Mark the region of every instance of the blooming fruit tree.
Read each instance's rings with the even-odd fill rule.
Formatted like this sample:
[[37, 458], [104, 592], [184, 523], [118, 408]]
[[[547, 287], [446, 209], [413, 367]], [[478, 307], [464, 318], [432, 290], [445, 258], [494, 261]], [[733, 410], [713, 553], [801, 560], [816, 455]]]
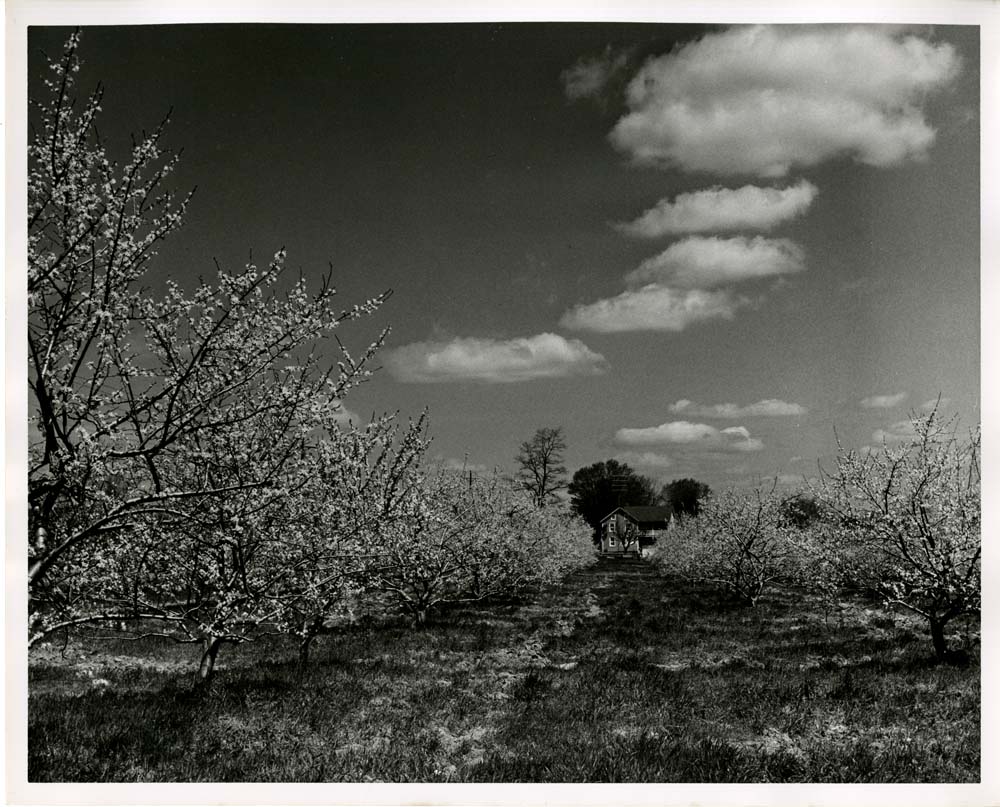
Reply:
[[445, 603], [472, 602], [499, 595], [515, 594], [534, 584], [552, 582], [593, 560], [587, 525], [581, 519], [553, 506], [537, 507], [530, 494], [520, 485], [497, 474], [481, 478], [445, 469], [420, 471], [419, 483], [408, 487], [401, 517], [382, 520], [371, 534], [372, 552], [379, 556], [370, 579], [371, 587], [392, 597], [421, 626], [434, 606]]
[[980, 427], [961, 437], [954, 421], [943, 421], [937, 411], [912, 415], [912, 437], [898, 444], [885, 442], [878, 448], [862, 452], [840, 448], [834, 470], [823, 478], [817, 493], [839, 520], [838, 528], [829, 532], [822, 551], [844, 584], [876, 594], [888, 604], [902, 607], [926, 619], [937, 658], [949, 658], [945, 629], [950, 622], [960, 616], [981, 612], [981, 498]]
[[362, 426], [327, 423], [327, 431], [310, 456], [311, 472], [288, 503], [295, 516], [289, 522], [291, 529], [282, 537], [285, 574], [276, 625], [298, 640], [300, 662], [306, 664], [313, 641], [325, 630], [330, 619], [352, 615], [356, 600], [362, 597], [385, 557], [371, 539], [382, 527], [407, 516], [412, 497], [412, 487], [420, 482], [418, 467], [427, 447], [425, 415], [403, 427], [393, 415], [384, 415]]
[[656, 556], [662, 570], [692, 579], [721, 586], [752, 607], [770, 586], [787, 583], [797, 578], [800, 567], [799, 554], [790, 534], [792, 529], [783, 517], [782, 502], [773, 487], [744, 490], [732, 489], [711, 495], [701, 503], [699, 515], [678, 518], [671, 531], [669, 547]]
[[[35, 103], [36, 133], [28, 149], [28, 179], [29, 573], [29, 622], [32, 642], [61, 627], [151, 614], [136, 606], [141, 598], [151, 607], [179, 601], [189, 585], [222, 592], [222, 580], [237, 575], [242, 591], [227, 605], [222, 595], [196, 598], [200, 605], [244, 614], [224, 621], [260, 620], [274, 605], [250, 610], [249, 599], [275, 587], [261, 561], [274, 548], [266, 538], [285, 518], [286, 498], [305, 483], [311, 440], [350, 389], [369, 375], [368, 363], [384, 339], [384, 332], [356, 357], [341, 347], [335, 333], [343, 323], [375, 313], [389, 293], [341, 310], [327, 276], [312, 290], [303, 278], [289, 278], [283, 249], [262, 267], [252, 263], [233, 273], [218, 267], [215, 280], [187, 291], [169, 281], [160, 297], [149, 295], [147, 271], [158, 244], [179, 228], [191, 195], [174, 196], [167, 183], [178, 159], [163, 146], [165, 123], [136, 140], [125, 164], [113, 162], [96, 133], [103, 90], [76, 99], [78, 32], [51, 67], [45, 96]], [[202, 619], [206, 641], [243, 634]], [[132, 607], [120, 612], [125, 572], [131, 573]]]

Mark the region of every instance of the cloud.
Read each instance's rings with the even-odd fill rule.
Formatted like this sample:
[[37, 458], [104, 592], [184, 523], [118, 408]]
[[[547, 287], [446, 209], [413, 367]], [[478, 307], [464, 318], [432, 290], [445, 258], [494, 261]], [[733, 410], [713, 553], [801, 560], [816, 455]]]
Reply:
[[869, 408], [882, 408], [880, 409], [892, 408], [901, 403], [907, 396], [907, 392], [903, 392], [894, 394], [869, 396], [863, 399], [859, 402], [862, 407]]
[[881, 444], [882, 443], [897, 442], [912, 439], [917, 435], [913, 423], [909, 420], [903, 420], [892, 424], [883, 429], [878, 429], [873, 432], [872, 439], [875, 443]]
[[748, 174], [763, 177], [782, 177], [794, 166], [811, 166], [845, 154], [864, 164], [882, 167], [924, 157], [935, 139], [935, 131], [925, 120], [922, 106], [927, 95], [948, 85], [960, 72], [960, 59], [951, 45], [935, 43], [904, 30], [877, 26], [738, 26], [711, 34], [647, 61], [627, 85], [627, 112], [608, 135], [613, 145], [639, 164], [706, 172], [718, 175]]
[[648, 451], [643, 452], [635, 451], [625, 451], [617, 454], [615, 458], [631, 466], [642, 468], [664, 469], [673, 467], [674, 463], [673, 459], [666, 455], [660, 453]]
[[578, 100], [586, 98], [600, 98], [611, 80], [626, 67], [629, 56], [628, 50], [615, 53], [609, 45], [601, 56], [582, 59], [573, 66], [563, 71], [561, 77], [567, 98], [571, 100]]
[[724, 450], [728, 451], [751, 452], [760, 450], [764, 447], [762, 441], [756, 438], [751, 437], [749, 431], [745, 427], [739, 426], [734, 426], [720, 430], [719, 434], [724, 440]]
[[605, 333], [650, 330], [678, 332], [692, 324], [714, 319], [732, 320], [738, 308], [751, 303], [746, 298], [735, 298], [728, 290], [677, 289], [653, 283], [640, 288], [628, 290], [614, 297], [576, 306], [565, 313], [559, 323], [564, 327]]
[[711, 425], [684, 421], [673, 421], [652, 427], [619, 429], [615, 436], [616, 441], [624, 445], [653, 445], [668, 444], [691, 445], [718, 452], [749, 452], [761, 450], [764, 444], [758, 439], [751, 437], [749, 431], [743, 426], [734, 426], [719, 430]]
[[687, 399], [682, 399], [670, 405], [669, 409], [672, 413], [700, 417], [739, 418], [759, 416], [773, 417], [784, 416], [800, 416], [807, 412], [807, 408], [795, 403], [790, 403], [777, 399], [765, 399], [742, 407], [732, 403], [725, 403], [706, 406], [697, 404]]
[[510, 383], [545, 378], [599, 375], [607, 370], [607, 362], [603, 356], [591, 350], [579, 340], [566, 338], [552, 333], [544, 333], [533, 336], [502, 340], [470, 337], [441, 341], [416, 342], [387, 352], [386, 367], [396, 380], [408, 383], [422, 383], [475, 380], [490, 383]]
[[613, 225], [620, 231], [633, 237], [646, 238], [713, 231], [752, 230], [769, 230], [780, 223], [803, 214], [810, 206], [818, 191], [816, 187], [804, 179], [797, 184], [781, 189], [746, 185], [737, 189], [729, 189], [718, 186], [676, 196], [672, 201], [665, 198], [631, 222]]
[[714, 437], [718, 434], [718, 430], [714, 427], [707, 424], [701, 424], [684, 421], [677, 421], [661, 424], [660, 426], [634, 429], [627, 428], [619, 429], [615, 436], [619, 442], [627, 444], [669, 443], [690, 443]]
[[804, 268], [804, 252], [795, 243], [786, 239], [769, 239], [758, 236], [750, 240], [741, 236], [730, 238], [692, 236], [675, 243], [658, 255], [646, 260], [626, 276], [627, 282], [634, 284], [660, 283], [683, 288], [710, 288], [752, 279], [801, 272]]
[[680, 332], [691, 324], [714, 319], [732, 320], [738, 309], [761, 302], [718, 287], [749, 280], [799, 272], [804, 269], [804, 254], [800, 247], [787, 239], [747, 238], [740, 236], [729, 238], [691, 236], [672, 245], [658, 255], [645, 261], [624, 278], [631, 288], [614, 297], [578, 305], [565, 313], [559, 322], [563, 327], [609, 333], [648, 330]]

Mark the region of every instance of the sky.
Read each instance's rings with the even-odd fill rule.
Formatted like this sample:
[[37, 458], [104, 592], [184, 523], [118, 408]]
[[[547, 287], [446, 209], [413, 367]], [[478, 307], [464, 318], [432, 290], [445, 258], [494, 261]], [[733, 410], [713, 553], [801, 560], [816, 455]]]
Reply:
[[[908, 415], [936, 400], [965, 427], [980, 421], [980, 298], [979, 31], [973, 26], [751, 26], [577, 23], [89, 26], [82, 31], [80, 87], [105, 86], [101, 132], [114, 152], [172, 111], [166, 143], [184, 152], [172, 182], [179, 191], [198, 186], [185, 225], [161, 250], [149, 273], [154, 290], [170, 277], [185, 287], [213, 274], [215, 258], [229, 270], [287, 248], [289, 264], [317, 283], [330, 268], [345, 307], [391, 288], [394, 294], [372, 321], [343, 328], [345, 344], [362, 348], [381, 327], [392, 327], [375, 376], [344, 401], [358, 419], [397, 409], [403, 418], [429, 410], [432, 457], [460, 467], [513, 470], [519, 444], [541, 427], [563, 427], [570, 470], [613, 457], [660, 482], [690, 476], [718, 488], [776, 478], [790, 486], [828, 466], [838, 438], [849, 448], [905, 440]], [[46, 54], [57, 55], [68, 28], [29, 29], [29, 95], [39, 92]]]

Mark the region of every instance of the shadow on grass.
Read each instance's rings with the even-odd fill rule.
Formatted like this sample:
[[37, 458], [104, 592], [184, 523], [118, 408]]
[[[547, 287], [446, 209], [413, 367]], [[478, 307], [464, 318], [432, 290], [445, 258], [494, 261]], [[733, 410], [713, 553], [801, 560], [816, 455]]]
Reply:
[[91, 690], [79, 696], [42, 695], [31, 700], [28, 733], [28, 781], [65, 782], [93, 782], [122, 781], [125, 771], [151, 771], [167, 761], [186, 752], [202, 714], [216, 693], [188, 682], [169, 682], [157, 692], [113, 691]]
[[[778, 595], [749, 610], [722, 593], [643, 574], [598, 574], [591, 570], [538, 594], [536, 600], [469, 605], [440, 610], [426, 629], [415, 632], [396, 620], [342, 627], [317, 640], [309, 667], [299, 668], [292, 645], [276, 643], [228, 649], [210, 691], [194, 685], [194, 658], [184, 675], [161, 668], [110, 668], [104, 689], [80, 681], [81, 667], [33, 664], [29, 718], [29, 775], [33, 781], [255, 781], [814, 782], [969, 781], [978, 775], [978, 678], [974, 670], [932, 664], [926, 638], [885, 616], [833, 625], [798, 595]], [[181, 654], [155, 647], [155, 656], [180, 663]]]

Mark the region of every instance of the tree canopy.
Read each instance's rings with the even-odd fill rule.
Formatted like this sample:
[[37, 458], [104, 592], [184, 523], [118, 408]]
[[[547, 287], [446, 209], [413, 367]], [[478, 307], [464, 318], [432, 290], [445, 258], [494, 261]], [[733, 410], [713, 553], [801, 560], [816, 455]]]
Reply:
[[783, 521], [788, 525], [803, 529], [822, 519], [824, 515], [823, 507], [815, 497], [806, 493], [801, 493], [783, 501], [780, 508]]
[[663, 486], [660, 496], [663, 503], [671, 507], [674, 514], [679, 516], [686, 515], [698, 515], [701, 509], [702, 503], [711, 493], [710, 487], [706, 484], [691, 478], [676, 479]]
[[658, 497], [653, 481], [637, 473], [626, 464], [613, 458], [581, 468], [575, 472], [568, 487], [573, 509], [594, 529], [596, 542], [598, 528], [601, 520], [619, 505], [655, 505]]

